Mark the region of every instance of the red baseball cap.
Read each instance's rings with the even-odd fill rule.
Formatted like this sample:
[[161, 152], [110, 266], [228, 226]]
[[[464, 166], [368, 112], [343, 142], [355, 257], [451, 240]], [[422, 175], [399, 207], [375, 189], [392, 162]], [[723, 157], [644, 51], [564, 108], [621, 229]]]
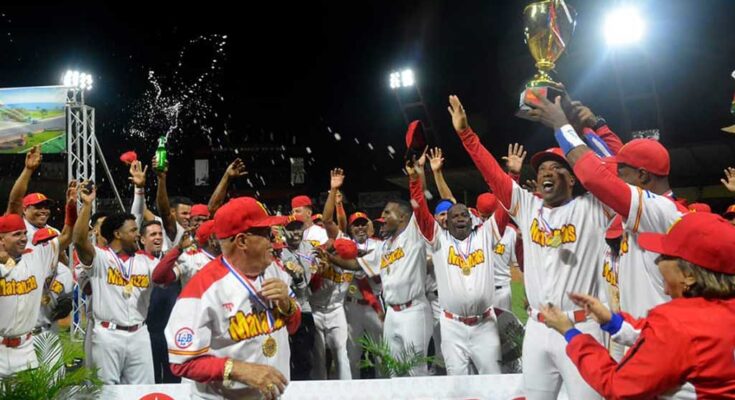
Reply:
[[370, 220], [367, 214], [366, 214], [362, 212], [356, 212], [352, 214], [348, 217], [348, 222], [351, 226], [355, 221], [360, 220], [364, 220], [367, 222], [371, 221]]
[[478, 212], [483, 215], [488, 216], [494, 212], [497, 207], [497, 198], [494, 194], [490, 193], [482, 193], [477, 197], [476, 206]]
[[426, 139], [425, 141], [423, 126], [420, 120], [413, 120], [409, 125], [406, 134], [405, 139], [407, 150], [414, 150], [418, 152], [422, 152], [426, 145]]
[[730, 205], [723, 214], [723, 217], [729, 219], [735, 217], [735, 204], [731, 205]]
[[358, 249], [356, 243], [351, 240], [342, 238], [334, 239], [333, 245], [337, 254], [342, 258], [348, 260], [357, 258], [358, 253]]
[[41, 193], [32, 193], [27, 195], [23, 199], [23, 206], [24, 208], [28, 207], [32, 205], [36, 205], [45, 202], [49, 202], [53, 201]]
[[58, 231], [52, 228], [43, 228], [37, 230], [34, 234], [32, 240], [32, 244], [35, 245], [53, 239], [59, 235]]
[[294, 224], [302, 224], [305, 222], [305, 218], [301, 215], [290, 215], [287, 217], [287, 221], [284, 226], [288, 226]]
[[711, 213], [712, 212], [711, 208], [708, 204], [704, 203], [691, 203], [689, 206], [689, 210], [692, 212], [707, 212]]
[[670, 171], [670, 160], [668, 150], [660, 143], [656, 140], [652, 139], [634, 139], [624, 145], [614, 157], [618, 164], [624, 164], [634, 168], [641, 168], [653, 174], [661, 176], [668, 176]]
[[131, 164], [138, 159], [137, 154], [135, 151], [127, 151], [120, 156], [120, 159], [124, 164], [129, 165]]
[[671, 226], [666, 234], [646, 232], [639, 235], [638, 242], [643, 249], [664, 255], [680, 258], [712, 271], [727, 274], [735, 274], [735, 226], [716, 214], [699, 212], [685, 214]]
[[199, 216], [203, 216], [209, 218], [210, 216], [210, 212], [208, 206], [204, 204], [194, 204], [191, 208], [191, 209], [190, 213], [191, 217]]
[[531, 161], [531, 165], [537, 172], [539, 167], [543, 162], [551, 160], [559, 162], [566, 166], [569, 171], [572, 172], [572, 168], [570, 167], [568, 162], [562, 149], [558, 147], [554, 147], [537, 153], [532, 156]]
[[305, 195], [300, 195], [295, 197], [291, 200], [291, 205], [292, 209], [294, 208], [307, 206], [312, 207], [312, 203], [311, 198]]
[[18, 231], [22, 230], [26, 230], [26, 226], [24, 220], [20, 215], [16, 214], [8, 214], [0, 217], [0, 233], [6, 233]]
[[208, 241], [210, 236], [215, 233], [215, 224], [214, 220], [209, 220], [202, 223], [198, 228], [195, 234], [196, 242], [201, 246], [205, 245]]
[[313, 222], [315, 222], [319, 220], [323, 220], [323, 215], [320, 213], [319, 213], [312, 215], [312, 217], [311, 218]]
[[214, 229], [217, 239], [223, 239], [228, 238], [247, 231], [252, 228], [262, 228], [285, 224], [289, 218], [284, 216], [270, 216], [266, 210], [265, 206], [252, 197], [238, 197], [231, 200], [224, 205], [215, 213], [214, 222], [215, 224]]

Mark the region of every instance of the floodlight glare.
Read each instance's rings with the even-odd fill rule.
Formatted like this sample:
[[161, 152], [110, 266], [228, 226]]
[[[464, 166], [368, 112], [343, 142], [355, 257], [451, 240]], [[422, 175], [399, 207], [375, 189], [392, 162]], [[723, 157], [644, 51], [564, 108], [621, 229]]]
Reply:
[[410, 69], [406, 69], [401, 72], [401, 83], [403, 87], [409, 87], [414, 85], [415, 84], [415, 80], [413, 71]]
[[400, 87], [401, 85], [400, 77], [400, 73], [396, 72], [392, 72], [390, 75], [390, 88], [392, 89], [396, 89]]
[[606, 17], [604, 25], [604, 33], [608, 44], [615, 46], [637, 43], [642, 39], [645, 28], [645, 24], [638, 10], [632, 7], [625, 7], [611, 11]]
[[72, 70], [68, 70], [62, 77], [62, 85], [66, 87], [76, 88], [83, 90], [90, 90], [92, 87], [93, 79], [91, 74], [82, 73], [79, 71]]

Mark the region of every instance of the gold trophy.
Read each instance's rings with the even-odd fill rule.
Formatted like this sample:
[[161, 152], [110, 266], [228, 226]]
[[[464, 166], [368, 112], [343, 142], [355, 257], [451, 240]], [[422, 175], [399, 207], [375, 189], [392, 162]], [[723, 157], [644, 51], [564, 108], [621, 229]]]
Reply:
[[562, 0], [543, 0], [527, 5], [524, 10], [524, 29], [525, 41], [536, 63], [537, 73], [532, 80], [528, 82], [520, 98], [520, 109], [516, 115], [522, 118], [528, 119], [527, 112], [540, 103], [540, 99], [531, 90], [535, 90], [552, 101], [557, 96], [562, 95], [562, 91], [557, 88], [558, 84], [551, 79], [549, 72], [554, 69], [556, 60], [560, 57], [568, 45], [573, 33], [576, 23], [576, 12]]

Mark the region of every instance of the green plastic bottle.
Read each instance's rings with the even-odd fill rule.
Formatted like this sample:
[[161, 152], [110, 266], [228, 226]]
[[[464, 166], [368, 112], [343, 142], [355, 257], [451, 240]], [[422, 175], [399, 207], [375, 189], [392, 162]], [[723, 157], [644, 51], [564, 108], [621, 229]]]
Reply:
[[158, 171], [165, 171], [168, 165], [167, 158], [166, 144], [167, 140], [165, 136], [161, 136], [158, 140], [158, 146], [156, 152], [156, 164], [155, 169]]

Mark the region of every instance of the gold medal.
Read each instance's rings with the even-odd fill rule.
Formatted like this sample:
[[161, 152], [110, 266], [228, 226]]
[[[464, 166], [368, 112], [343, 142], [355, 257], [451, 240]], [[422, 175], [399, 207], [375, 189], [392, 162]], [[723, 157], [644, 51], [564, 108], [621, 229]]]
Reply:
[[131, 296], [133, 292], [133, 286], [132, 282], [128, 282], [125, 286], [123, 292], [125, 297], [127, 298]]
[[348, 293], [352, 295], [356, 294], [358, 290], [356, 286], [354, 285], [350, 285], [348, 289]]
[[549, 246], [554, 247], [552, 248], [557, 248], [562, 245], [562, 240], [560, 235], [554, 235], [550, 237], [548, 242]]
[[468, 276], [471, 274], [471, 267], [467, 266], [463, 267], [462, 266], [462, 271], [463, 275]]
[[263, 353], [264, 356], [269, 358], [274, 356], [277, 352], [277, 343], [275, 339], [271, 336], [269, 335], [265, 340], [262, 345], [262, 349]]
[[48, 294], [44, 294], [42, 297], [42, 301], [41, 301], [43, 305], [48, 305], [50, 303], [51, 299], [49, 295]]

